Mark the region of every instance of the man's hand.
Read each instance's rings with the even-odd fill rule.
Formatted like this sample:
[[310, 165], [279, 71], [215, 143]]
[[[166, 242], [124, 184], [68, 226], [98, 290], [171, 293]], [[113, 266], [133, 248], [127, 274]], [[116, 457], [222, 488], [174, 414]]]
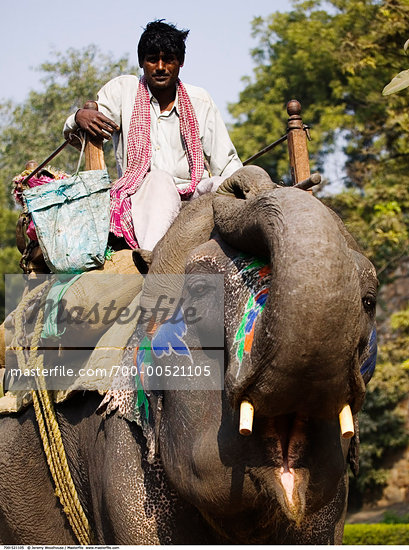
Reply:
[[98, 111], [93, 109], [79, 109], [75, 116], [75, 120], [79, 127], [89, 133], [92, 137], [104, 139], [110, 139], [113, 132], [120, 130], [119, 126], [113, 121]]

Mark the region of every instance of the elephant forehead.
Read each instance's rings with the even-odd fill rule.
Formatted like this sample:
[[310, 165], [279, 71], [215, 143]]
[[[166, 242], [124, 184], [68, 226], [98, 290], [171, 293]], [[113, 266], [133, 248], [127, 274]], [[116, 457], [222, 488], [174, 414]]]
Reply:
[[361, 286], [364, 291], [373, 290], [371, 291], [376, 292], [378, 286], [378, 282], [374, 265], [362, 254], [354, 250], [351, 250], [351, 254], [355, 262], [360, 281]]
[[245, 294], [256, 294], [260, 287], [265, 287], [270, 283], [271, 273], [270, 267], [266, 261], [232, 249], [223, 243], [220, 243], [216, 240], [211, 240], [195, 249], [189, 256], [186, 266], [186, 273], [190, 273], [199, 270], [203, 267], [215, 273], [220, 273], [225, 275], [225, 287], [227, 291], [239, 288], [245, 291]]
[[227, 259], [226, 253], [221, 244], [216, 239], [212, 239], [207, 242], [197, 247], [188, 255], [186, 263], [186, 271], [187, 273], [194, 270], [199, 266], [205, 266], [215, 272], [219, 273], [225, 271]]

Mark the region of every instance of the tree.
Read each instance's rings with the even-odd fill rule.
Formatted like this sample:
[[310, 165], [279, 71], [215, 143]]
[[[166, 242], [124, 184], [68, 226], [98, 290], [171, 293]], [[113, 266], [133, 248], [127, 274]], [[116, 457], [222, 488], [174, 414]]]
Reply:
[[[296, 98], [302, 103], [304, 121], [313, 126], [313, 140], [310, 147], [316, 169], [320, 169], [328, 152], [332, 151], [338, 135], [342, 132], [346, 138], [347, 169], [345, 185], [363, 187], [381, 162], [386, 172], [405, 173], [409, 150], [406, 136], [409, 96], [396, 96], [392, 99], [383, 98], [379, 92], [380, 83], [388, 81], [402, 64], [403, 53], [401, 48], [409, 25], [409, 6], [406, 0], [332, 0], [325, 2], [318, 0], [294, 3], [294, 9], [287, 13], [275, 13], [265, 19], [257, 18], [253, 21], [253, 36], [259, 41], [252, 53], [256, 66], [253, 79], [247, 78], [238, 103], [230, 105], [230, 112], [237, 119], [232, 129], [232, 138], [244, 159], [282, 135], [286, 120], [285, 106], [289, 99]], [[260, 163], [277, 180], [288, 172], [286, 154], [284, 148], [260, 159]]]
[[4, 318], [5, 309], [4, 305], [5, 285], [3, 274], [8, 273], [16, 273], [20, 272], [19, 263], [21, 256], [15, 244], [15, 228], [19, 212], [0, 207], [0, 272], [1, 276], [0, 283], [0, 322], [2, 322]]
[[[9, 101], [0, 106], [0, 204], [14, 206], [8, 191], [13, 177], [24, 169], [25, 162], [31, 159], [41, 162], [63, 142], [62, 130], [64, 122], [68, 115], [84, 105], [88, 99], [95, 99], [98, 89], [110, 79], [121, 74], [128, 73], [137, 74], [138, 68], [130, 66], [127, 57], [116, 60], [109, 55], [102, 54], [95, 46], [91, 45], [81, 50], [71, 49], [64, 53], [53, 52], [53, 60], [40, 65], [39, 69], [44, 75], [41, 81], [44, 87], [41, 92], [31, 91], [26, 101], [16, 106]], [[78, 161], [78, 153], [70, 145], [53, 161], [53, 165], [72, 174]], [[115, 166], [111, 151], [112, 147], [107, 147], [107, 163], [112, 172]]]
[[[82, 106], [89, 99], [95, 99], [98, 89], [110, 79], [124, 73], [138, 74], [138, 69], [129, 65], [127, 56], [117, 60], [108, 55], [103, 54], [93, 45], [82, 50], [70, 49], [66, 53], [53, 52], [53, 59], [40, 65], [39, 70], [44, 74], [42, 91], [31, 91], [24, 102], [16, 105], [9, 100], [0, 106], [0, 273], [21, 273], [19, 266], [20, 254], [15, 245], [15, 228], [18, 215], [11, 192], [13, 177], [24, 170], [26, 162], [31, 159], [41, 162], [63, 142], [62, 127], [67, 116]], [[79, 157], [78, 152], [69, 145], [61, 154], [52, 161], [52, 165], [70, 173], [74, 173]], [[116, 176], [112, 148], [109, 143], [106, 148], [106, 161], [112, 177]], [[3, 274], [0, 283], [0, 320], [4, 319], [4, 279]]]
[[[275, 13], [265, 19], [257, 18], [253, 21], [253, 35], [259, 42], [252, 54], [256, 64], [253, 79], [247, 78], [238, 103], [230, 105], [230, 112], [236, 119], [231, 134], [241, 156], [245, 159], [283, 134], [287, 116], [284, 108], [289, 99], [297, 98], [303, 106], [303, 120], [312, 126], [313, 141], [309, 143], [313, 169], [322, 170], [328, 153], [333, 151], [341, 134], [346, 142], [344, 149], [347, 158], [344, 185], [352, 191], [335, 198], [332, 203], [347, 222], [383, 277], [393, 268], [409, 244], [409, 177], [407, 167], [409, 160], [409, 93], [383, 97], [380, 89], [402, 66], [404, 55], [402, 47], [409, 25], [409, 5], [406, 0], [332, 0], [328, 2], [310, 0], [305, 2], [295, 2], [293, 10], [287, 13]], [[283, 179], [289, 183], [287, 148], [282, 147], [260, 158], [257, 163], [264, 167], [276, 181]]]
[[[402, 71], [392, 79], [390, 83], [384, 87], [383, 91], [383, 95], [389, 95], [393, 93], [396, 93], [408, 87], [409, 85], [409, 69]], [[409, 40], [407, 40], [404, 45], [404, 51], [406, 52], [409, 47]]]
[[[324, 201], [338, 212], [367, 255], [374, 262], [381, 283], [387, 282], [389, 274], [407, 253], [409, 245], [409, 108], [409, 90], [388, 97], [382, 96], [381, 89], [401, 68], [404, 62], [404, 45], [409, 27], [409, 3], [405, 0], [309, 0], [294, 2], [292, 11], [254, 19], [253, 35], [259, 43], [252, 53], [256, 65], [253, 76], [244, 80], [245, 86], [237, 103], [230, 105], [230, 112], [235, 119], [231, 135], [240, 155], [245, 159], [281, 136], [286, 123], [285, 105], [292, 98], [299, 99], [303, 108], [303, 121], [311, 125], [312, 140], [309, 145], [314, 170], [322, 170], [328, 153], [335, 149], [340, 134], [345, 140], [344, 152], [347, 157], [344, 184], [347, 189], [336, 197], [327, 197]], [[360, 477], [350, 483], [355, 501], [374, 497], [384, 484], [386, 473], [382, 465], [387, 453], [407, 443], [407, 435], [401, 412], [402, 400], [409, 394], [407, 362], [409, 350], [409, 334], [406, 328], [394, 326], [395, 334], [380, 340], [379, 360], [375, 375], [368, 387], [368, 397], [361, 418], [363, 444]], [[289, 182], [287, 150], [282, 147], [256, 161], [267, 170], [276, 182], [282, 178]], [[402, 322], [407, 312], [398, 317]]]
[[391, 332], [385, 339], [380, 351], [374, 379], [370, 381], [364, 405], [360, 417], [360, 435], [361, 439], [360, 456], [360, 475], [356, 478], [352, 478], [350, 486], [350, 500], [358, 508], [365, 501], [380, 498], [382, 489], [388, 480], [388, 471], [384, 466], [385, 459], [391, 456], [397, 450], [404, 448], [409, 443], [409, 435], [406, 428], [407, 424], [409, 389], [409, 306], [396, 313], [390, 317]]

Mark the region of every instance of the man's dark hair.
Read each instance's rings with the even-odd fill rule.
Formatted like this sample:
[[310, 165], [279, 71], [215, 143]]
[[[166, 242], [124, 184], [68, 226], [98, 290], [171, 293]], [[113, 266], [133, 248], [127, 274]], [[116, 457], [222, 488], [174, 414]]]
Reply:
[[139, 41], [137, 50], [138, 52], [138, 61], [141, 68], [146, 54], [156, 54], [161, 52], [174, 54], [180, 63], [183, 64], [185, 56], [185, 41], [190, 30], [178, 30], [175, 25], [164, 23], [163, 20], [157, 20], [152, 22], [148, 23]]

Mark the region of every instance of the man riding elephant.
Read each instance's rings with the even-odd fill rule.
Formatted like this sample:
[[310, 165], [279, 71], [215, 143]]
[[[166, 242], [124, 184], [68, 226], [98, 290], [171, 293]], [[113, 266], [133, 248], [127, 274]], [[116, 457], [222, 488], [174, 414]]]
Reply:
[[220, 114], [212, 99], [204, 89], [182, 84], [179, 78], [179, 72], [184, 63], [185, 53], [185, 43], [189, 30], [180, 30], [159, 20], [148, 24], [140, 39], [138, 46], [138, 60], [143, 72], [141, 80], [133, 75], [125, 75], [115, 78], [102, 87], [98, 94], [98, 111], [81, 109], [67, 119], [64, 129], [65, 137], [80, 128], [97, 138], [113, 139], [119, 179], [113, 186], [111, 192], [111, 232], [118, 237], [124, 237], [130, 247], [152, 250], [154, 246], [166, 232], [181, 208], [181, 200], [189, 200], [210, 191], [215, 191], [222, 181], [242, 166]]
[[[119, 178], [111, 190], [111, 233], [124, 239], [131, 248], [139, 247], [151, 250], [166, 232], [181, 208], [181, 199], [190, 199], [217, 188], [222, 181], [242, 166], [219, 112], [206, 90], [182, 84], [178, 77], [185, 55], [185, 41], [189, 32], [157, 20], [148, 24], [138, 44], [138, 58], [144, 74], [140, 80], [134, 75], [123, 75], [108, 82], [98, 93], [98, 110], [81, 109], [67, 119], [64, 130], [67, 137], [78, 129], [84, 130], [93, 137], [113, 138]], [[131, 301], [124, 289], [124, 283], [113, 285], [109, 276], [95, 285], [95, 276], [83, 275], [66, 294], [58, 307], [67, 314], [71, 309], [85, 311], [85, 316], [92, 311], [96, 300], [104, 309], [113, 299], [119, 310]], [[93, 346], [95, 335], [100, 336], [103, 329], [107, 330], [109, 326], [99, 323], [85, 329], [71, 323], [67, 335], [77, 343]], [[123, 250], [104, 265], [104, 274], [110, 271], [124, 275], [129, 271], [138, 274], [131, 261], [130, 250]], [[127, 278], [126, 288], [139, 293], [141, 281], [137, 277]], [[10, 320], [9, 334], [14, 334], [14, 322]], [[103, 294], [107, 300], [107, 304], [100, 304]], [[106, 291], [101, 291], [106, 284]]]

